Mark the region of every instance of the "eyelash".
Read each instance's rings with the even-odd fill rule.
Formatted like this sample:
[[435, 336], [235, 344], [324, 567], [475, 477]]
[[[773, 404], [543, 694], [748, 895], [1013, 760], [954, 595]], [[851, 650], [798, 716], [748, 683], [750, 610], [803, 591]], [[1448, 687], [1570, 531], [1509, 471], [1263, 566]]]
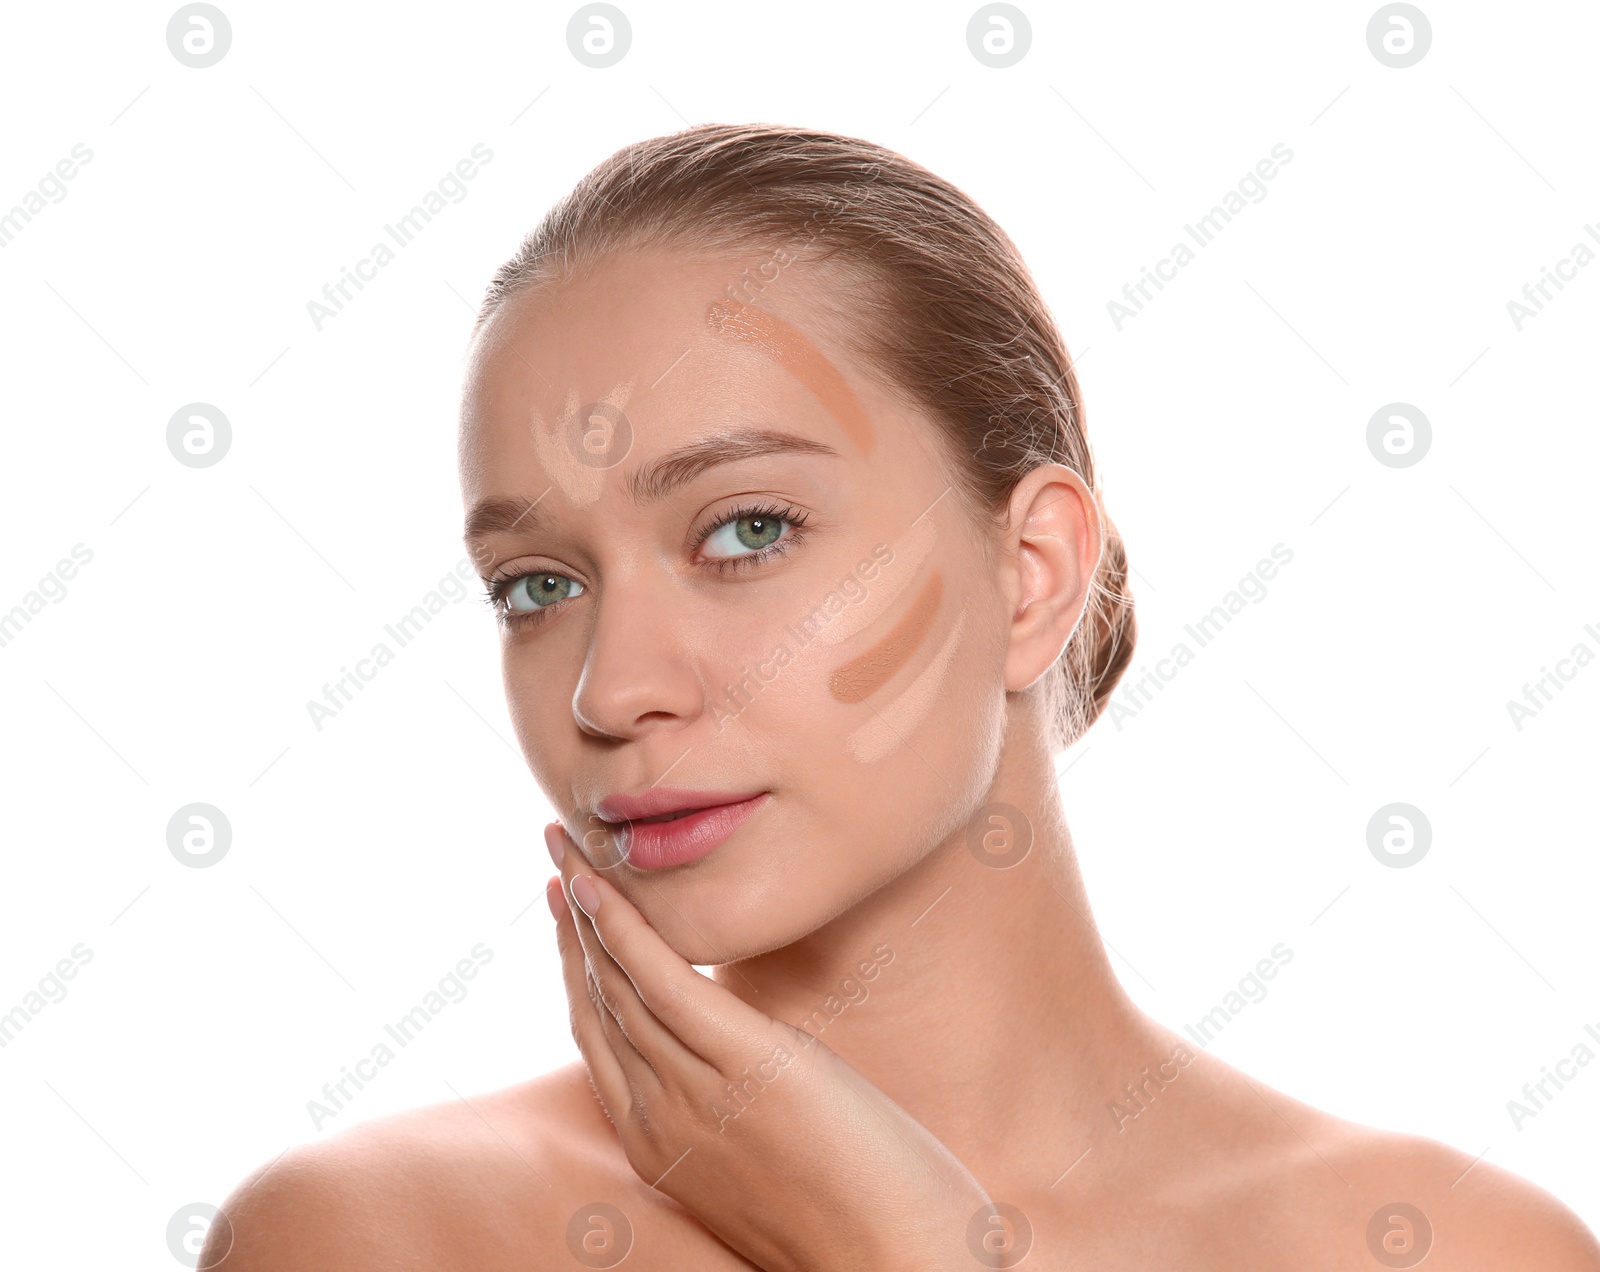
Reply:
[[[697, 551], [711, 535], [726, 526], [747, 518], [760, 518], [780, 521], [789, 526], [789, 532], [765, 547], [735, 556], [719, 558], [708, 564], [722, 574], [757, 565], [786, 553], [806, 536], [807, 515], [796, 508], [764, 504], [743, 506], [733, 510], [707, 527], [692, 545], [691, 551]], [[540, 623], [563, 602], [532, 610], [513, 611], [503, 607], [504, 597], [519, 579], [547, 574], [560, 578], [570, 577], [555, 571], [523, 571], [492, 577], [487, 583], [484, 601], [495, 609], [497, 617], [504, 626]]]

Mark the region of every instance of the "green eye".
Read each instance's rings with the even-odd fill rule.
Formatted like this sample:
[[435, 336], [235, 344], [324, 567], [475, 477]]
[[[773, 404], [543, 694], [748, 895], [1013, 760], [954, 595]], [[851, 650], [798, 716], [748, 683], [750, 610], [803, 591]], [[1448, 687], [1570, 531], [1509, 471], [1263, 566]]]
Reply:
[[581, 584], [566, 576], [554, 573], [540, 573], [521, 576], [512, 581], [504, 590], [503, 599], [508, 609], [519, 612], [542, 609], [573, 596], [582, 594], [584, 590]]
[[704, 544], [716, 550], [708, 555], [723, 558], [739, 555], [739, 550], [759, 551], [772, 545], [781, 537], [785, 519], [777, 516], [763, 513], [741, 515], [729, 521], [706, 537]]
[[[694, 544], [697, 552], [710, 545], [708, 564], [724, 575], [756, 567], [790, 550], [808, 534], [808, 514], [791, 506], [763, 504], [732, 509]], [[560, 602], [586, 594], [587, 588], [569, 576], [554, 571], [540, 571], [506, 576], [489, 582], [486, 596], [502, 625], [522, 627], [543, 622], [545, 612], [553, 610]]]

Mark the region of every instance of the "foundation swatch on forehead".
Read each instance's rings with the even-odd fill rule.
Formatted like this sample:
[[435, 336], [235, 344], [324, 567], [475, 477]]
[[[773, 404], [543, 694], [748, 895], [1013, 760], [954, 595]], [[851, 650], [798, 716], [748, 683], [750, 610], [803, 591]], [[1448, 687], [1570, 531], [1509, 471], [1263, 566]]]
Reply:
[[[617, 384], [596, 403], [580, 403], [576, 388], [568, 387], [559, 416], [552, 418], [544, 416], [535, 404], [530, 409], [529, 430], [536, 461], [555, 487], [576, 505], [586, 506], [598, 499], [610, 468], [596, 467], [580, 460], [578, 448], [583, 446], [585, 434], [592, 430], [614, 430], [615, 425], [603, 415], [595, 414], [591, 420], [577, 418], [585, 406], [609, 405], [622, 412], [630, 396], [635, 381], [631, 378]], [[634, 439], [630, 436], [626, 443], [631, 446]]]
[[837, 668], [829, 678], [830, 691], [836, 700], [846, 703], [860, 702], [887, 683], [910, 659], [931, 625], [942, 595], [942, 576], [934, 572], [910, 607], [889, 632], [871, 648]]
[[872, 763], [881, 759], [904, 742], [906, 736], [915, 731], [939, 697], [964, 626], [966, 610], [963, 606], [952, 629], [929, 664], [904, 691], [870, 720], [852, 732], [846, 741], [853, 759], [860, 763]]
[[893, 558], [880, 568], [872, 580], [864, 584], [865, 595], [818, 628], [813, 639], [820, 644], [836, 644], [856, 635], [876, 620], [903, 595], [934, 546], [936, 535], [933, 519], [925, 514], [892, 546]]
[[718, 336], [759, 347], [810, 389], [834, 416], [864, 456], [872, 453], [874, 441], [870, 420], [848, 383], [834, 365], [804, 334], [777, 316], [759, 308], [737, 302], [713, 301], [706, 311], [706, 323]]

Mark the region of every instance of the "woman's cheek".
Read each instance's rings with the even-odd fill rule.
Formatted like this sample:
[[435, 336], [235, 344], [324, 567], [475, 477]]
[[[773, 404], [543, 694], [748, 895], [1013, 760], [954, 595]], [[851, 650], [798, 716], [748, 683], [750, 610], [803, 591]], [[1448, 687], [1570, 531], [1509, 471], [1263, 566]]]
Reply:
[[706, 698], [705, 711], [712, 735], [721, 736], [742, 728], [763, 733], [779, 705], [794, 699], [808, 669], [804, 665], [803, 651], [786, 625], [779, 620], [762, 626], [732, 624], [717, 616], [708, 616], [705, 631], [715, 634], [702, 653]]
[[[791, 727], [793, 707], [809, 701], [814, 717], [835, 728], [840, 717], [828, 707], [858, 702], [875, 688], [885, 669], [882, 646], [886, 636], [897, 646], [892, 662], [902, 662], [915, 641], [907, 638], [911, 629], [930, 618], [939, 598], [926, 596], [928, 585], [942, 586], [938, 573], [924, 568], [938, 540], [933, 518], [920, 518], [899, 536], [881, 536], [894, 544], [864, 539], [831, 547], [825, 555], [807, 556], [803, 567], [762, 588], [759, 601], [740, 610], [745, 620], [760, 614], [759, 635], [741, 641], [731, 622], [711, 616], [724, 652], [730, 639], [737, 643], [738, 656], [722, 658], [726, 674], [709, 687], [719, 728], [758, 705], [779, 703]], [[919, 597], [920, 607], [907, 612], [907, 601]]]
[[946, 607], [908, 662], [891, 681], [863, 700], [833, 744], [856, 801], [855, 806], [886, 823], [878, 827], [912, 851], [931, 849], [953, 829], [937, 820], [941, 811], [962, 808], [979, 799], [991, 785], [1002, 746], [1006, 711], [998, 664], [987, 652], [979, 611], [947, 601]]
[[540, 787], [558, 810], [565, 809], [565, 800], [557, 798], [556, 792], [567, 788], [566, 775], [555, 771], [550, 762], [562, 752], [556, 732], [564, 725], [572, 729], [571, 687], [562, 688], [559, 669], [537, 661], [529, 644], [510, 641], [502, 651], [502, 681], [513, 730], [525, 761]]

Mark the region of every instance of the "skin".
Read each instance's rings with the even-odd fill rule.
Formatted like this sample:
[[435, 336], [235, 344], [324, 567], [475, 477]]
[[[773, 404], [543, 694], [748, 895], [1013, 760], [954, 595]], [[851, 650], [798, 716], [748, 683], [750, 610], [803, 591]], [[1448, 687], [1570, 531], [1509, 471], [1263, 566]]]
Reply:
[[[1600, 1270], [1600, 1245], [1569, 1209], [1537, 1186], [1435, 1141], [1367, 1128], [1310, 1107], [1238, 1071], [1139, 1011], [1119, 985], [1094, 925], [1055, 782], [1041, 689], [1080, 617], [1102, 544], [1098, 503], [1075, 472], [1045, 464], [1017, 484], [1003, 531], [982, 527], [959, 500], [933, 424], [853, 361], [828, 297], [848, 295], [836, 277], [789, 272], [759, 302], [810, 345], [783, 352], [717, 331], [706, 315], [747, 260], [655, 252], [613, 258], [549, 296], [514, 296], [475, 341], [461, 420], [463, 498], [536, 500], [542, 521], [471, 543], [484, 573], [558, 574], [582, 586], [531, 625], [502, 630], [503, 675], [519, 746], [559, 817], [546, 841], [562, 863], [551, 906], [582, 1061], [506, 1090], [358, 1125], [287, 1153], [238, 1185], [200, 1260], [234, 1269], [582, 1267], [567, 1245], [569, 1219], [601, 1200], [623, 1211], [633, 1228], [628, 1268], [982, 1267], [965, 1246], [966, 1221], [986, 1199], [1020, 1208], [1032, 1226], [1028, 1268], [1374, 1269], [1366, 1235], [1373, 1213], [1404, 1200], [1432, 1223], [1428, 1269]], [[759, 813], [706, 859], [666, 871], [633, 870], [591, 815], [599, 797], [657, 784], [772, 793]], [[876, 617], [840, 639], [818, 640], [731, 711], [725, 689], [785, 640], [785, 631], [881, 545], [911, 545], [934, 536], [875, 584]], [[710, 468], [660, 502], [637, 507], [626, 485], [639, 466], [712, 430], [752, 423], [822, 442], [838, 454], [774, 454]], [[791, 552], [721, 575], [691, 538], [723, 514], [751, 501], [799, 508], [810, 520]], [[745, 1060], [786, 1041], [802, 1057], [720, 1132], [702, 1099]], [[628, 418], [628, 453], [608, 468], [583, 464], [566, 442], [586, 405], [605, 400]], [[1032, 848], [1009, 869], [986, 864], [967, 846], [997, 803], [1022, 811]], [[893, 711], [907, 726], [863, 763], [849, 739]], [[831, 379], [822, 394], [801, 375], [816, 353], [847, 388], [872, 430], [867, 438]], [[1133, 1119], [1110, 1111], [1148, 1071], [1171, 1074]], [[913, 684], [938, 656], [945, 659], [931, 710], [905, 711]], [[844, 990], [885, 949], [864, 998]], [[920, 638], [896, 626], [921, 604]], [[593, 921], [570, 901], [600, 899]], [[724, 528], [713, 543], [748, 553]]]

